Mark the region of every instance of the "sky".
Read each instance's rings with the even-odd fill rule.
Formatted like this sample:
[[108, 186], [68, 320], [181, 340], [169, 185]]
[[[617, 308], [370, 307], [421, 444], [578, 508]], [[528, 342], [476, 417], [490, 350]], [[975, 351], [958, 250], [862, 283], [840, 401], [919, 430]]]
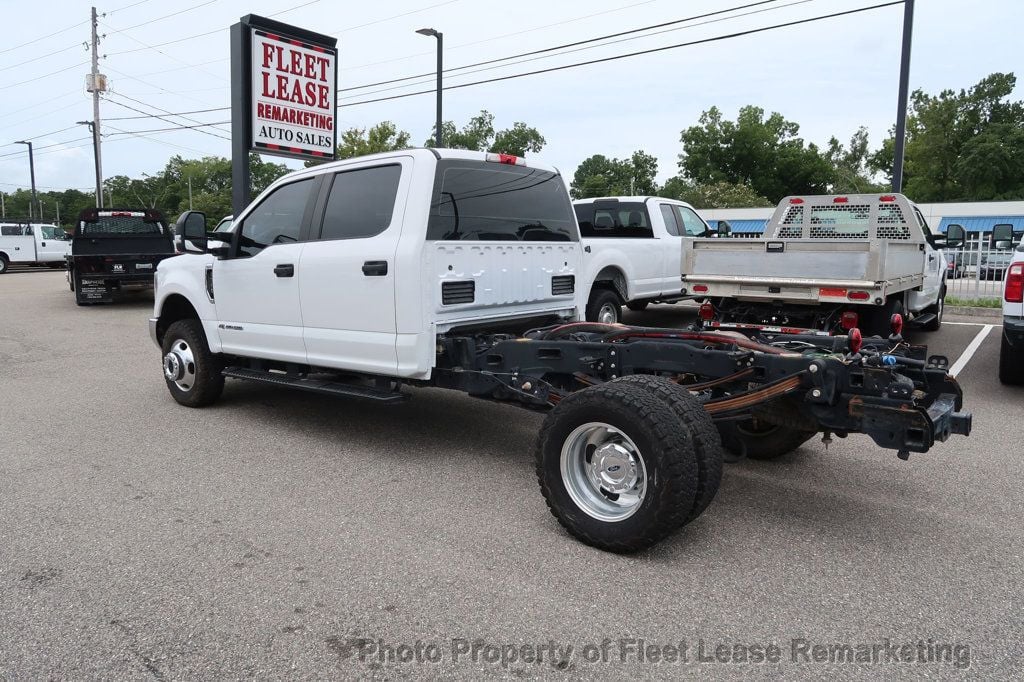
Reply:
[[[361, 101], [433, 88], [435, 41], [414, 31], [427, 26], [443, 32], [446, 69], [515, 55], [745, 5], [757, 0], [379, 0], [373, 3], [330, 0], [181, 0], [175, 4], [153, 0], [109, 0], [100, 6], [100, 71], [108, 76], [110, 92], [101, 103], [104, 176], [158, 174], [170, 157], [230, 156], [229, 125], [185, 130], [175, 126], [229, 120], [229, 110], [174, 117], [113, 120], [146, 113], [195, 111], [229, 106], [229, 26], [249, 12], [334, 36], [339, 40], [338, 88], [344, 89], [424, 73], [424, 78], [343, 92], [338, 128], [368, 127], [387, 119], [408, 132], [417, 146], [430, 136], [435, 114], [434, 93], [372, 103]], [[548, 142], [539, 158], [571, 176], [579, 162], [596, 153], [623, 159], [639, 148], [657, 157], [661, 182], [677, 173], [680, 132], [715, 104], [731, 119], [742, 105], [754, 104], [799, 124], [802, 138], [823, 146], [832, 135], [844, 141], [862, 124], [876, 147], [895, 121], [903, 8], [901, 4], [856, 14], [548, 73], [445, 91], [444, 118], [461, 125], [483, 108], [493, 113], [498, 130], [520, 120], [539, 129]], [[38, 189], [95, 188], [93, 153], [87, 127], [75, 123], [92, 118], [92, 98], [84, 91], [91, 2], [0, 0], [6, 39], [0, 47], [0, 193], [30, 185], [26, 147], [11, 143], [31, 138], [34, 147]], [[966, 88], [994, 71], [1024, 71], [1019, 45], [1024, 6], [1019, 0], [916, 0], [910, 87], [928, 92]], [[774, 0], [724, 14], [505, 62], [487, 70], [465, 69], [444, 75], [447, 86], [705, 39], [878, 4], [886, 0]]]

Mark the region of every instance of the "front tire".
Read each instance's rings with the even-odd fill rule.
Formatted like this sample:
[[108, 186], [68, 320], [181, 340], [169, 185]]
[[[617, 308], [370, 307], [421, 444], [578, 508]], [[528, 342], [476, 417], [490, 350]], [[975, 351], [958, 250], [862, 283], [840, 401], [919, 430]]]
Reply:
[[944, 284], [936, 303], [926, 309], [926, 312], [933, 313], [936, 318], [923, 326], [923, 330], [931, 332], [937, 331], [941, 328], [944, 311], [944, 299], [946, 295], [946, 288]]
[[221, 361], [209, 351], [204, 331], [199, 320], [189, 319], [176, 321], [169, 327], [164, 335], [162, 347], [164, 353], [163, 362], [164, 378], [171, 395], [179, 404], [190, 407], [202, 407], [213, 403], [220, 397], [224, 386]]
[[622, 316], [620, 299], [614, 291], [607, 289], [599, 288], [592, 291], [586, 310], [586, 321], [610, 324], [616, 324], [620, 322]]
[[999, 378], [1001, 383], [1007, 385], [1020, 385], [1024, 384], [1024, 348], [1019, 347], [1015, 349], [1009, 342], [1004, 331], [1001, 340], [999, 366]]
[[9, 263], [7, 257], [3, 255], [0, 255], [0, 275], [5, 274], [8, 272]]
[[553, 515], [568, 532], [588, 545], [612, 552], [634, 552], [651, 546], [685, 524], [697, 499], [699, 469], [693, 442], [669, 405], [642, 387], [624, 382], [611, 382], [581, 390], [566, 397], [549, 413], [539, 434], [536, 449], [536, 470], [542, 493]]

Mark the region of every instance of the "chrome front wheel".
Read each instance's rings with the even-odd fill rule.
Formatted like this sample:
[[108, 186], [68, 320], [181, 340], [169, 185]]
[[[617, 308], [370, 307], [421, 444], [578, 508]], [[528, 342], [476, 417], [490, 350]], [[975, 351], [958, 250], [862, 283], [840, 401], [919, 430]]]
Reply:
[[196, 383], [196, 364], [193, 352], [187, 341], [179, 338], [173, 341], [170, 346], [170, 350], [166, 353], [163, 359], [163, 367], [164, 375], [168, 382], [172, 382], [183, 392], [189, 392]]

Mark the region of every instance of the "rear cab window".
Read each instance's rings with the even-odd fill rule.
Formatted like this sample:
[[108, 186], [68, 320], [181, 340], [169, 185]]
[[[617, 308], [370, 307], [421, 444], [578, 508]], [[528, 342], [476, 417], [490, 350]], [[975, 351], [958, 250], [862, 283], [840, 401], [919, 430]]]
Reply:
[[570, 201], [561, 177], [554, 172], [523, 166], [457, 159], [443, 159], [438, 162], [427, 229], [427, 241], [492, 241], [559, 242], [578, 241], [579, 237]]
[[641, 202], [596, 201], [573, 205], [582, 238], [653, 238], [653, 231], [646, 205]]
[[327, 201], [319, 238], [325, 240], [369, 238], [379, 234], [389, 227], [392, 221], [402, 170], [401, 164], [389, 164], [339, 172], [334, 174]]

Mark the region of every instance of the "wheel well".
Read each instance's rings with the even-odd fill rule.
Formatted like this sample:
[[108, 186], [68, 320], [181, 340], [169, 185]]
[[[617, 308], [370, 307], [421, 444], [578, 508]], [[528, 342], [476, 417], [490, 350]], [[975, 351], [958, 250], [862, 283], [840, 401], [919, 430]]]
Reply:
[[192, 305], [185, 297], [178, 294], [172, 294], [165, 299], [162, 306], [158, 320], [157, 327], [157, 338], [162, 343], [163, 337], [167, 329], [175, 322], [185, 319], [199, 319], [198, 314]]
[[0, 258], [4, 259], [9, 261], [9, 258], [5, 252], [0, 251]]
[[609, 289], [615, 292], [623, 302], [629, 301], [627, 280], [623, 272], [618, 267], [612, 266], [607, 266], [598, 273], [593, 284], [592, 289]]

